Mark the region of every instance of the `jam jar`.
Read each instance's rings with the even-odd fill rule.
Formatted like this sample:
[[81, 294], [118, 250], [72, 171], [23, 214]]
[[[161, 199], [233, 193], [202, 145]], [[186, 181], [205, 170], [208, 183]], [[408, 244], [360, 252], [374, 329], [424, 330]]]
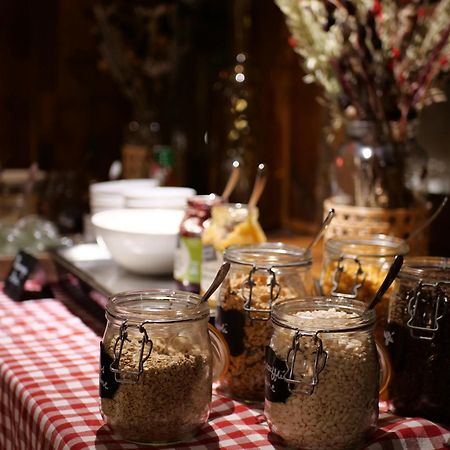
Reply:
[[339, 450], [362, 448], [376, 428], [378, 415], [378, 400], [380, 369], [374, 335], [375, 311], [366, 309], [365, 303], [353, 299], [318, 297], [301, 298], [277, 301], [272, 310], [273, 333], [266, 351], [265, 382], [265, 412], [271, 431], [283, 439], [285, 444], [307, 450]]
[[106, 308], [107, 323], [101, 344], [100, 365], [100, 389], [101, 413], [107, 425], [123, 439], [135, 442], [153, 444], [178, 442], [193, 437], [208, 419], [213, 380], [219, 378], [226, 368], [227, 362], [226, 346], [217, 331], [208, 324], [209, 316], [208, 304], [200, 302], [200, 296], [188, 292], [165, 290], [122, 292], [110, 298]]
[[[404, 239], [378, 234], [380, 235], [367, 235], [367, 237], [349, 238], [344, 237], [332, 238], [326, 241], [321, 276], [321, 285], [323, 295], [358, 299], [366, 303], [370, 302], [384, 279], [396, 255], [406, 255], [410, 249]], [[383, 331], [386, 323], [389, 300], [393, 287], [391, 287], [376, 307], [377, 324], [375, 334], [382, 342]]]
[[220, 203], [220, 198], [214, 194], [208, 195], [200, 195], [194, 196], [188, 199], [186, 213], [181, 223], [175, 256], [174, 269], [174, 278], [176, 282], [177, 289], [198, 293], [200, 292], [200, 288], [202, 257], [202, 234], [209, 224], [211, 216], [211, 208]]
[[[235, 245], [254, 244], [266, 241], [266, 237], [259, 223], [259, 211], [257, 207], [248, 207], [247, 205], [239, 203], [225, 203], [213, 207], [210, 226], [205, 231], [202, 238], [203, 246], [203, 259], [200, 292], [203, 294], [212, 282], [223, 261], [223, 252], [228, 246]], [[210, 297], [209, 302], [212, 314], [214, 315], [217, 301], [218, 293], [216, 292]]]
[[398, 277], [395, 290], [390, 300], [388, 320], [385, 332], [385, 343], [392, 362], [392, 378], [388, 389], [390, 398], [395, 412], [401, 415], [424, 417], [433, 421], [450, 424], [450, 262], [447, 258], [433, 257], [413, 257], [406, 260]]
[[270, 319], [272, 306], [277, 300], [315, 294], [315, 287], [311, 271], [312, 259], [310, 253], [298, 248], [278, 243], [264, 243], [250, 246], [231, 246], [224, 251], [224, 259], [231, 264], [230, 270], [221, 287], [216, 315], [216, 326], [222, 333], [228, 344], [230, 355], [230, 364], [228, 370], [218, 383], [218, 390], [226, 395], [246, 401], [264, 401], [264, 353], [272, 332], [272, 327]]

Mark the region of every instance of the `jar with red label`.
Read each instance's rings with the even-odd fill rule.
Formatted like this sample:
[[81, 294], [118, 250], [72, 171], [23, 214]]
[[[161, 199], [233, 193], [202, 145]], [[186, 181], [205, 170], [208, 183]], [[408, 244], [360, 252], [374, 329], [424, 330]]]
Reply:
[[174, 271], [174, 278], [179, 289], [195, 293], [199, 293], [200, 289], [200, 285], [202, 258], [202, 236], [204, 229], [208, 226], [211, 216], [211, 208], [220, 203], [220, 198], [214, 194], [208, 195], [200, 195], [191, 197], [188, 201], [187, 210], [180, 226], [179, 237], [175, 254]]

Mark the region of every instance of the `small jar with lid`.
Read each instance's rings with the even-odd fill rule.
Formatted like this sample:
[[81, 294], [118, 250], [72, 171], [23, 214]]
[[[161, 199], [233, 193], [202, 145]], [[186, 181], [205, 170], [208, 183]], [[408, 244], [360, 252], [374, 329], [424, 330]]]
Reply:
[[100, 387], [101, 413], [107, 425], [123, 439], [139, 443], [160, 444], [179, 442], [193, 437], [208, 419], [213, 379], [219, 378], [226, 368], [227, 360], [226, 346], [221, 339], [220, 334], [209, 325], [209, 309], [207, 303], [201, 303], [198, 295], [186, 292], [166, 290], [128, 292], [118, 294], [109, 299], [106, 308], [107, 323], [101, 344], [100, 367]]
[[[239, 203], [225, 203], [213, 207], [210, 225], [203, 234], [202, 238], [203, 248], [201, 281], [200, 292], [203, 293], [208, 289], [223, 261], [223, 251], [228, 247], [232, 245], [241, 245], [261, 243], [266, 241], [266, 237], [259, 223], [259, 212], [258, 208]], [[214, 315], [218, 296], [217, 292], [210, 297], [209, 302], [212, 314]]]
[[416, 257], [407, 258], [397, 278], [396, 288], [390, 300], [388, 322], [385, 332], [385, 343], [392, 362], [392, 377], [388, 391], [395, 412], [401, 415], [423, 417], [436, 422], [450, 424], [450, 264], [448, 259], [437, 257]]
[[311, 297], [285, 300], [275, 303], [272, 312], [273, 333], [266, 354], [265, 412], [271, 431], [281, 437], [287, 445], [308, 450], [318, 450], [327, 449], [340, 450], [363, 447], [376, 428], [378, 415], [378, 399], [380, 368], [373, 331], [375, 320], [374, 310], [367, 310], [365, 304], [357, 300], [341, 298]]
[[[322, 294], [329, 296], [339, 296], [351, 299], [357, 299], [367, 303], [371, 301], [386, 275], [396, 255], [407, 255], [409, 248], [405, 240], [390, 236], [378, 234], [355, 238], [341, 237], [332, 238], [327, 241], [326, 240], [321, 277]], [[391, 287], [376, 307], [377, 324], [376, 329], [377, 338], [382, 339], [383, 331], [386, 323], [389, 299], [393, 287]]]
[[194, 196], [188, 199], [186, 213], [180, 225], [179, 237], [175, 254], [174, 269], [174, 278], [178, 289], [196, 293], [200, 293], [200, 288], [202, 257], [202, 234], [209, 224], [211, 216], [211, 211], [212, 207], [220, 203], [220, 198], [214, 194], [208, 195], [200, 195]]
[[216, 326], [223, 334], [228, 344], [230, 355], [229, 369], [219, 382], [218, 390], [226, 395], [246, 401], [264, 401], [264, 360], [265, 348], [269, 342], [273, 327], [270, 320], [272, 307], [275, 302], [283, 299], [315, 294], [315, 286], [311, 271], [312, 259], [310, 253], [298, 248], [278, 243], [264, 243], [255, 245], [228, 247], [224, 253], [224, 259], [231, 264], [230, 270], [220, 289], [218, 307], [216, 313]]

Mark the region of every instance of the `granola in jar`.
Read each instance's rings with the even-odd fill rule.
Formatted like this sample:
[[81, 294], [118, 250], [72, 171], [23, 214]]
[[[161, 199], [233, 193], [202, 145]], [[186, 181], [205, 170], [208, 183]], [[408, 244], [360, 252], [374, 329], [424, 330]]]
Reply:
[[216, 326], [223, 334], [230, 350], [230, 361], [228, 370], [219, 383], [218, 390], [232, 397], [251, 402], [264, 400], [264, 360], [265, 348], [269, 342], [272, 331], [272, 326], [270, 321], [272, 305], [279, 300], [292, 298], [301, 295], [312, 295], [315, 289], [311, 271], [311, 256], [302, 249], [279, 244], [268, 243], [258, 245], [229, 247], [224, 254], [224, 260], [231, 262], [231, 269], [221, 288], [216, 316]]

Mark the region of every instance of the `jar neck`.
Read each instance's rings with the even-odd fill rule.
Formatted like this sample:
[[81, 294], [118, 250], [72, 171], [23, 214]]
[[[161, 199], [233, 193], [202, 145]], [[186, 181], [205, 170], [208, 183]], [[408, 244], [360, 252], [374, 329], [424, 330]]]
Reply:
[[409, 252], [409, 247], [405, 240], [391, 236], [379, 235], [373, 235], [366, 238], [332, 238], [327, 241], [325, 245], [325, 250], [328, 255], [335, 257], [339, 257], [343, 255], [370, 257], [376, 258], [383, 257], [393, 257], [400, 254], [405, 255]]
[[418, 119], [413, 119], [405, 122], [401, 121], [390, 121], [386, 127], [382, 127], [377, 123], [373, 121], [365, 121], [359, 120], [347, 121], [345, 125], [346, 135], [354, 140], [358, 140], [373, 144], [385, 141], [402, 142], [416, 137], [418, 129]]
[[[375, 311], [371, 309], [369, 311], [366, 304], [360, 301], [338, 297], [312, 297], [308, 298], [302, 298], [281, 300], [275, 303], [272, 310], [272, 322], [281, 327], [293, 330], [300, 330], [311, 333], [333, 333], [359, 331], [372, 329], [375, 324]], [[317, 311], [317, 315], [310, 314]], [[327, 315], [333, 310], [333, 314]]]
[[440, 257], [411, 257], [406, 259], [398, 278], [401, 280], [406, 280], [418, 282], [420, 281], [428, 283], [447, 283], [450, 290], [450, 261], [448, 258]]
[[311, 253], [309, 251], [305, 253], [304, 249], [286, 245], [281, 243], [261, 243], [263, 244], [242, 245], [231, 246], [225, 249], [224, 256], [225, 260], [233, 264], [240, 266], [255, 267], [263, 269], [278, 268], [284, 267], [285, 268], [291, 267], [295, 268], [302, 267], [309, 268], [312, 263]]
[[211, 216], [211, 211], [214, 206], [219, 205], [221, 201], [220, 197], [214, 194], [208, 195], [202, 195], [194, 196], [188, 199], [187, 204], [187, 208], [186, 212], [188, 216], [197, 216], [207, 218]]
[[248, 207], [248, 205], [237, 203], [227, 203], [223, 204], [220, 204], [212, 207], [212, 211], [211, 212], [213, 221], [219, 223], [238, 223], [246, 220], [249, 216], [253, 218], [257, 219], [259, 215], [259, 211], [257, 207]]
[[139, 323], [144, 321], [152, 323], [167, 323], [197, 321], [209, 318], [209, 308], [206, 302], [201, 303], [201, 296], [187, 292], [164, 289], [160, 290], [135, 291], [119, 293], [109, 298], [106, 308], [106, 315], [108, 319], [126, 320], [130, 322]]

